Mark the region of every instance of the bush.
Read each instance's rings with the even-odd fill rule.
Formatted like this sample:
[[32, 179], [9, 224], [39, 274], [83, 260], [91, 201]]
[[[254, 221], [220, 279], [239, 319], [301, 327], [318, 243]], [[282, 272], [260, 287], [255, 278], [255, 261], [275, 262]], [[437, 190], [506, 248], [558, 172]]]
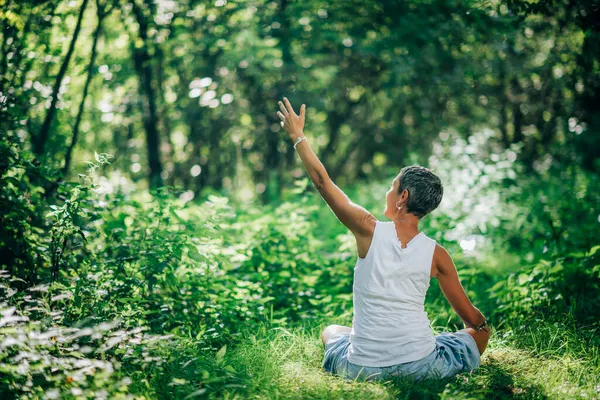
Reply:
[[600, 314], [600, 310], [597, 306], [600, 302], [600, 246], [594, 246], [587, 253], [579, 252], [540, 261], [528, 267], [524, 271], [510, 274], [507, 280], [500, 280], [487, 291], [496, 304], [494, 312], [496, 318], [510, 319], [529, 320], [536, 318], [554, 318], [561, 321], [568, 314], [581, 323], [597, 323]]

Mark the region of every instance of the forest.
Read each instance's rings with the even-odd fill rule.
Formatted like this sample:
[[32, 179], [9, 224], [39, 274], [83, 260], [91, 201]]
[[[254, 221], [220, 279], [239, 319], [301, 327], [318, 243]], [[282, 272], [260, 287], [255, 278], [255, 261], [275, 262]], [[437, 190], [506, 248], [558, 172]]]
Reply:
[[[0, 399], [474, 399], [600, 399], [600, 0], [342, 0], [0, 0]], [[348, 381], [323, 372], [322, 330], [330, 324], [353, 324], [353, 270], [357, 260], [357, 242], [321, 196], [280, 122], [278, 102], [284, 98], [307, 111], [304, 134], [334, 183], [355, 203], [383, 221], [386, 191], [403, 166], [422, 165], [439, 175], [445, 190], [440, 206], [420, 222], [420, 229], [451, 253], [465, 292], [491, 324], [491, 338], [477, 371], [418, 385], [400, 378], [387, 382]], [[433, 278], [424, 304], [434, 333], [459, 330], [465, 326]]]

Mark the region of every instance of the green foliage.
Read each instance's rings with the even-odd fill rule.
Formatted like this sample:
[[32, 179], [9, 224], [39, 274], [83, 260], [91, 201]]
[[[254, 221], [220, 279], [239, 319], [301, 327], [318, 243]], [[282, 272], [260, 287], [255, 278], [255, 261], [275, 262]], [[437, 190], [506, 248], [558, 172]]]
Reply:
[[65, 306], [68, 310], [69, 300], [73, 298], [73, 292], [61, 284], [39, 285], [24, 291], [16, 291], [11, 288], [14, 279], [3, 270], [0, 279], [0, 292], [3, 298], [12, 304], [0, 302], [0, 346], [2, 350], [0, 357], [0, 393], [6, 396], [12, 395], [27, 399], [37, 399], [44, 395], [48, 398], [85, 398], [99, 395], [117, 399], [131, 399], [135, 397], [127, 393], [131, 380], [118, 371], [123, 361], [142, 366], [148, 363], [147, 359], [141, 357], [154, 349], [157, 341], [165, 338], [149, 336], [140, 328], [126, 329], [120, 321], [107, 321], [97, 324], [84, 323], [65, 326]]
[[16, 134], [3, 132], [0, 136], [0, 267], [5, 268], [15, 277], [21, 279], [30, 284], [37, 282], [41, 271], [34, 265], [40, 265], [40, 254], [44, 254], [47, 244], [45, 234], [47, 225], [43, 218], [47, 205], [42, 184], [46, 181], [49, 174], [34, 158], [30, 152], [24, 151], [22, 142]]
[[273, 311], [273, 318], [280, 322], [288, 322], [315, 317], [319, 310], [315, 307], [328, 294], [316, 288], [323, 288], [318, 283], [324, 273], [331, 267], [331, 263], [322, 256], [321, 246], [315, 233], [315, 225], [309, 218], [310, 213], [316, 206], [309, 206], [304, 200], [298, 204], [284, 203], [273, 210], [267, 211], [263, 217], [253, 222], [254, 227], [250, 240], [251, 246], [246, 252], [250, 255], [235, 271], [242, 279], [246, 279], [250, 282], [260, 283], [263, 293]]
[[[307, 103], [307, 134], [323, 152], [324, 163], [343, 184], [365, 177], [381, 178], [389, 161], [404, 163], [415, 153], [425, 158], [441, 131], [452, 127], [465, 139], [478, 125], [494, 129], [493, 140], [506, 149], [515, 144], [524, 146], [519, 158], [531, 168], [535, 162], [572, 155], [575, 163], [597, 173], [598, 113], [596, 97], [599, 79], [597, 9], [592, 0], [558, 4], [517, 0], [506, 3], [482, 1], [353, 2], [350, 8], [343, 3], [231, 2], [191, 0], [161, 4], [105, 0], [95, 2], [43, 1], [4, 1], [0, 15], [4, 28], [0, 33], [0, 97], [2, 112], [18, 114], [18, 124], [6, 128], [27, 142], [49, 150], [37, 157], [56, 167], [62, 168], [67, 147], [74, 146], [69, 178], [77, 175], [77, 163], [92, 157], [94, 151], [120, 154], [114, 161], [115, 169], [136, 183], [163, 172], [165, 183], [200, 192], [208, 187], [232, 189], [227, 180], [243, 174], [244, 188], [234, 187], [240, 197], [275, 196], [293, 180], [286, 167], [293, 163], [293, 149], [278, 125], [275, 99], [288, 95], [293, 104]], [[47, 137], [38, 135], [48, 113], [47, 105], [58, 98], [58, 108]], [[81, 34], [74, 38], [78, 13], [85, 4]], [[73, 57], [65, 64], [69, 44], [74, 43]], [[81, 99], [85, 87], [90, 95]]]
[[95, 188], [93, 180], [93, 172], [105, 164], [109, 164], [109, 160], [113, 155], [105, 154], [100, 155], [95, 153], [95, 162], [88, 162], [88, 174], [80, 174], [79, 178], [84, 182], [68, 189], [64, 198], [63, 204], [59, 206], [55, 205], [50, 205], [51, 211], [45, 216], [50, 219], [51, 224], [49, 250], [50, 265], [52, 269], [52, 279], [56, 280], [61, 266], [71, 265], [65, 259], [68, 255], [64, 253], [71, 249], [85, 246], [86, 238], [83, 229], [87, 222], [86, 219], [94, 214], [85, 209], [86, 203], [92, 203], [90, 199], [89, 192]]
[[597, 306], [600, 302], [600, 246], [595, 246], [588, 252], [577, 252], [546, 260], [541, 260], [537, 263], [525, 268], [521, 272], [511, 273], [506, 279], [498, 282], [488, 290], [491, 299], [495, 301], [496, 307], [493, 311], [496, 319], [500, 319], [528, 321], [553, 319], [562, 320], [568, 313], [581, 324], [592, 324], [598, 321], [600, 315], [600, 311]]
[[[600, 286], [598, 116], [598, 8], [590, 2], [488, 2], [474, 1], [352, 2], [247, 2], [37, 1], [0, 1], [0, 316], [0, 398], [323, 398], [472, 397], [597, 397]], [[320, 372], [319, 332], [327, 323], [351, 324], [355, 240], [318, 195], [294, 160], [294, 150], [275, 122], [276, 99], [287, 94], [294, 105], [307, 103], [307, 136], [333, 178], [353, 201], [382, 219], [383, 199], [392, 177], [408, 162], [429, 166], [442, 178], [446, 192], [441, 205], [419, 227], [451, 252], [469, 299], [490, 319], [496, 331], [481, 376], [443, 387], [380, 386], [343, 383]], [[425, 306], [435, 331], [452, 331], [464, 327], [433, 280]], [[148, 179], [173, 185], [147, 193], [143, 182]], [[81, 34], [75, 43], [75, 26], [83, 6]], [[46, 121], [51, 103], [56, 103], [56, 116]], [[73, 43], [73, 57], [66, 63], [64, 52]], [[272, 204], [253, 203], [260, 194]], [[62, 162], [73, 150], [72, 164]], [[90, 51], [96, 42], [101, 43], [93, 57]]]
[[[1, 287], [3, 318], [0, 324], [0, 387], [3, 393], [32, 399], [44, 392], [65, 398], [105, 393], [110, 397], [211, 397], [254, 393], [262, 379], [255, 370], [266, 363], [256, 354], [257, 365], [249, 365], [239, 358], [254, 341], [265, 341], [272, 331], [335, 323], [350, 324], [352, 316], [352, 273], [356, 255], [354, 239], [316, 193], [300, 185], [290, 192], [288, 200], [272, 205], [232, 204], [229, 198], [215, 194], [195, 203], [177, 188], [164, 188], [152, 193], [126, 192], [99, 173], [111, 157], [99, 153], [78, 184], [58, 183], [56, 204], [49, 204], [35, 182], [22, 175], [9, 179], [19, 171], [34, 171], [36, 166], [25, 161], [29, 154], [15, 145], [11, 162], [1, 177], [8, 185], [1, 187], [10, 212], [4, 214], [3, 243], [26, 243], [30, 261], [18, 261], [43, 282], [35, 287], [8, 268], [16, 263], [3, 266]], [[476, 136], [464, 142], [456, 138], [437, 149], [430, 160], [447, 185], [445, 204], [423, 220], [423, 230], [451, 250], [470, 299], [490, 318], [495, 327], [517, 334], [533, 323], [572, 320], [584, 326], [582, 338], [590, 338], [597, 327], [600, 286], [599, 247], [591, 237], [564, 229], [559, 236], [548, 234], [543, 205], [535, 204], [541, 190], [556, 207], [550, 209], [554, 221], [569, 221], [594, 212], [593, 180], [582, 171], [572, 171], [577, 202], [562, 197], [563, 180], [546, 175], [544, 183], [529, 179], [513, 160], [512, 150], [490, 154], [483, 152], [486, 136]], [[460, 322], [436, 284], [431, 286], [425, 305], [435, 331], [461, 329]], [[369, 188], [347, 188], [350, 197], [373, 211], [383, 208], [375, 193], [384, 193], [389, 182], [371, 182]], [[35, 203], [18, 201], [17, 186], [36, 194]], [[530, 247], [512, 239], [520, 230], [535, 239]], [[18, 220], [24, 216], [39, 217], [37, 230]], [[580, 232], [594, 232], [595, 224], [579, 223]], [[28, 228], [26, 239], [15, 227]], [[444, 154], [456, 152], [451, 164]], [[265, 393], [277, 392], [277, 387], [268, 386]], [[523, 213], [531, 223], [524, 229]], [[504, 251], [512, 258], [498, 257]]]

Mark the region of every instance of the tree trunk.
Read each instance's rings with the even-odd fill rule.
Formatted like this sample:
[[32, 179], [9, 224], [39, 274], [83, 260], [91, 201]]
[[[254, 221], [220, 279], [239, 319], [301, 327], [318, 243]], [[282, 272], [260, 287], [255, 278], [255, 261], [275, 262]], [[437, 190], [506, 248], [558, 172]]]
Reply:
[[[279, 199], [281, 194], [284, 174], [283, 165], [283, 159], [290, 160], [295, 149], [288, 144], [284, 154], [279, 151], [280, 144], [283, 138], [281, 134], [277, 134], [283, 131], [283, 128], [276, 133], [266, 128], [267, 137], [266, 139], [267, 147], [265, 157], [266, 181], [266, 187], [262, 195], [263, 202], [268, 203]], [[290, 48], [290, 25], [286, 10], [288, 6], [288, 0], [280, 0], [280, 5], [275, 20], [280, 23], [280, 29], [273, 31], [273, 37], [277, 38], [282, 55], [281, 78], [280, 76], [276, 97], [277, 101], [282, 101], [283, 97], [289, 97], [292, 91], [294, 85], [293, 81], [296, 70]], [[280, 121], [274, 110], [268, 120], [275, 119], [278, 124]], [[296, 113], [299, 113], [299, 108], [301, 104], [296, 104], [295, 109]]]
[[507, 127], [508, 122], [507, 113], [507, 103], [508, 101], [506, 93], [506, 76], [504, 60], [499, 59], [499, 76], [500, 84], [499, 88], [500, 102], [500, 127], [502, 144], [506, 150], [509, 147], [510, 143], [508, 136]]
[[513, 93], [514, 98], [512, 102], [513, 104], [512, 110], [513, 118], [513, 125], [514, 129], [513, 134], [513, 143], [519, 143], [523, 141], [522, 124], [522, 113], [520, 109], [520, 105], [521, 105], [519, 97], [520, 93], [520, 87], [518, 81], [516, 77], [511, 77], [511, 89]]
[[164, 95], [166, 91], [163, 89], [162, 85], [165, 79], [164, 76], [164, 52], [162, 48], [157, 45], [156, 50], [156, 74], [158, 83], [160, 108], [159, 113], [165, 141], [168, 147], [168, 152], [169, 160], [172, 165], [172, 170], [168, 180], [174, 186], [174, 174], [177, 169], [176, 164], [175, 148], [171, 136], [172, 131], [168, 113], [168, 106]]
[[356, 107], [364, 101], [364, 96], [360, 99], [356, 101], [350, 100], [347, 96], [343, 95], [339, 103], [346, 104], [346, 108], [339, 114], [335, 109], [330, 112], [327, 120], [327, 124], [329, 129], [329, 141], [323, 150], [320, 155], [322, 164], [326, 167], [332, 180], [336, 180], [340, 170], [336, 168], [328, 168], [331, 160], [331, 155], [335, 154], [335, 149], [337, 148], [341, 126], [344, 122], [348, 121]]
[[12, 58], [10, 71], [11, 75], [9, 84], [5, 86], [5, 82], [9, 82], [7, 71], [8, 63], [7, 58], [7, 54], [9, 51], [9, 47], [5, 47], [5, 43], [9, 35], [6, 27], [2, 27], [3, 35], [2, 52], [3, 57], [0, 63], [0, 92], [5, 92], [14, 85], [15, 77], [19, 74], [26, 74], [28, 70], [21, 70], [20, 65], [23, 58], [24, 49], [26, 45], [26, 39], [31, 29], [32, 22], [35, 16], [33, 10], [29, 10], [29, 14], [21, 32], [17, 32], [12, 36], [13, 40], [12, 45], [14, 57]]
[[[5, 18], [1, 18], [0, 22], [2, 22], [0, 28], [2, 35], [2, 43], [0, 43], [0, 91], [4, 92], [5, 90], [3, 86], [6, 79], [5, 73], [6, 73], [8, 62], [9, 45], [7, 44], [8, 38], [15, 38], [16, 34], [12, 35], [15, 30], [9, 25], [9, 20]], [[4, 10], [9, 10], [11, 7], [11, 0], [8, 0], [3, 6]]]
[[[24, 64], [19, 69], [18, 74], [16, 70], [8, 87], [14, 87], [23, 88], [25, 84], [27, 76], [27, 72], [31, 71], [35, 62], [37, 59], [36, 57], [30, 58], [28, 57], [20, 61]], [[41, 17], [36, 19], [37, 20], [31, 24], [36, 28], [38, 37], [38, 48], [48, 47], [50, 40], [50, 28], [52, 24]], [[38, 76], [37, 80], [42, 81], [47, 75], [48, 67], [52, 63], [43, 62], [41, 67], [42, 71]], [[56, 3], [51, 3], [51, 8], [45, 14], [51, 22], [59, 3]], [[29, 133], [34, 131], [37, 129], [28, 129]], [[24, 35], [21, 40], [25, 40]]]
[[56, 104], [58, 97], [59, 90], [71, 59], [80, 31], [84, 13], [88, 2], [88, 0], [83, 0], [74, 32], [67, 52], [55, 81], [51, 96], [51, 103], [38, 136], [34, 143], [33, 149], [35, 154], [39, 156], [43, 155], [51, 126], [56, 109]]
[[135, 68], [139, 77], [139, 91], [142, 101], [143, 123], [145, 127], [149, 168], [149, 188], [152, 189], [162, 186], [162, 180], [161, 176], [162, 168], [160, 157], [158, 123], [157, 110], [156, 106], [154, 89], [152, 85], [153, 76], [148, 49], [148, 23], [141, 9], [134, 0], [132, 3], [132, 8], [139, 26], [139, 36], [143, 44], [140, 48], [133, 47], [132, 50]]
[[79, 132], [80, 123], [84, 112], [86, 100], [90, 83], [94, 74], [94, 68], [97, 51], [97, 44], [102, 31], [102, 24], [104, 17], [103, 13], [100, 11], [97, 13], [98, 17], [98, 22], [97, 27], [94, 33], [90, 59], [87, 70], [87, 75], [83, 90], [82, 97], [73, 129], [72, 139], [70, 144], [67, 149], [65, 156], [65, 162], [62, 173], [63, 178], [67, 175], [71, 160], [73, 149], [77, 143]]

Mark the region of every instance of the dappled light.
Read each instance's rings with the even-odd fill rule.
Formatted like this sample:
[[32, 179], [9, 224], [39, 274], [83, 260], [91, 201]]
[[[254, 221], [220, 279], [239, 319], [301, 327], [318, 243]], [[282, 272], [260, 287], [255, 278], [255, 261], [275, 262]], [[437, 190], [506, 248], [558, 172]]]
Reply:
[[[600, 24], [600, 8], [592, 1], [543, 2], [517, 1], [380, 1], [85, 0], [0, 1], [0, 399], [225, 399], [600, 398], [600, 179]], [[337, 369], [367, 336], [374, 343], [384, 339], [360, 324], [360, 300], [384, 305], [365, 317], [376, 328], [379, 321], [400, 336], [418, 324], [416, 313], [396, 315], [393, 289], [398, 282], [406, 283], [401, 295], [416, 291], [406, 303], [428, 319], [417, 337], [430, 337], [437, 347], [428, 354], [449, 368], [445, 355], [454, 354], [463, 364], [449, 376], [417, 381], [399, 374], [381, 382], [350, 379]], [[480, 366], [472, 369], [464, 353], [438, 344], [439, 335], [465, 329], [472, 355], [479, 350]], [[333, 324], [348, 327], [348, 348], [336, 354], [322, 343], [322, 331]], [[382, 247], [388, 238], [374, 232], [392, 220], [398, 248]], [[326, 370], [324, 361], [339, 358], [335, 373]], [[427, 244], [433, 253], [411, 260], [410, 250], [422, 254]], [[400, 346], [395, 342], [385, 352], [398, 355]], [[420, 284], [425, 291], [419, 304], [414, 302]], [[482, 334], [490, 332], [481, 352]]]

